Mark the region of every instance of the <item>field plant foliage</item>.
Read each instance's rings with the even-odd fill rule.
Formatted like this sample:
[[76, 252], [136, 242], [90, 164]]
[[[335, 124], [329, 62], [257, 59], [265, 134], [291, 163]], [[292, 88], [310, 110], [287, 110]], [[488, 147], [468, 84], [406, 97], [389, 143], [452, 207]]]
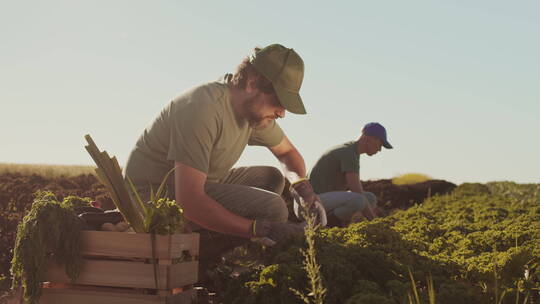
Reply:
[[418, 173], [406, 173], [408, 174], [403, 174], [393, 178], [391, 182], [395, 185], [406, 185], [420, 183], [427, 181], [432, 179], [432, 178], [424, 174]]
[[306, 220], [306, 225], [304, 229], [307, 248], [305, 249], [300, 249], [304, 259], [303, 262], [303, 268], [305, 271], [309, 282], [308, 293], [306, 294], [293, 288], [289, 289], [294, 293], [306, 304], [323, 304], [326, 292], [323, 281], [322, 275], [320, 270], [320, 266], [317, 261], [315, 243], [315, 238], [316, 232], [320, 227], [320, 225], [316, 224], [316, 219], [314, 215], [304, 211], [304, 217]]
[[110, 209], [113, 205], [104, 188], [97, 181], [95, 175], [81, 175], [69, 178], [64, 177], [58, 178], [45, 178], [39, 175], [22, 175], [18, 173], [0, 174], [0, 295], [9, 289], [12, 281], [10, 271], [17, 232], [17, 227], [24, 217], [31, 209], [37, 191], [46, 190], [54, 193], [59, 202], [61, 202], [70, 196], [89, 197], [101, 203], [101, 205]]
[[[388, 303], [535, 303], [539, 302], [540, 272], [540, 185], [519, 185], [508, 181], [484, 184], [464, 184], [455, 189], [451, 194], [431, 197], [422, 204], [384, 218], [355, 224], [345, 228], [320, 229], [316, 232], [314, 245], [325, 288], [325, 303], [343, 303], [347, 304]], [[306, 275], [304, 258], [301, 249], [305, 247], [305, 240], [297, 239], [273, 249], [266, 256], [261, 267], [226, 280], [226, 287], [221, 292], [224, 303], [303, 303], [291, 290], [309, 290], [309, 281]]]
[[13, 288], [23, 286], [25, 303], [37, 303], [41, 292], [41, 283], [45, 278], [46, 267], [51, 257], [57, 263], [65, 266], [66, 275], [73, 281], [78, 277], [81, 264], [81, 256], [79, 252], [79, 234], [84, 225], [74, 212], [74, 207], [81, 203], [85, 203], [84, 199], [77, 198], [71, 196], [59, 202], [52, 192], [38, 192], [30, 211], [24, 218], [18, 227], [11, 272], [13, 276]]

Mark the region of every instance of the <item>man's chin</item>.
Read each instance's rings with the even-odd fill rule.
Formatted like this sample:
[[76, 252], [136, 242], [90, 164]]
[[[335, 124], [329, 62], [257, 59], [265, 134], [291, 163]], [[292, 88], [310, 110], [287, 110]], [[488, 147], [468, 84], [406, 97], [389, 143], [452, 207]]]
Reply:
[[267, 127], [270, 123], [270, 120], [269, 120], [266, 119], [258, 121], [250, 122], [250, 127], [257, 130], [263, 129]]

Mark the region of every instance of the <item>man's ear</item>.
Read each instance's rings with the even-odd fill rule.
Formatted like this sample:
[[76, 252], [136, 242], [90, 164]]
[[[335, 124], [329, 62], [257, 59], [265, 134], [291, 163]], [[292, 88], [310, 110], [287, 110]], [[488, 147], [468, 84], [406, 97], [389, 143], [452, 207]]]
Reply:
[[255, 77], [248, 77], [247, 81], [246, 82], [245, 91], [248, 93], [253, 93], [257, 91], [258, 89], [256, 84], [257, 82]]
[[370, 143], [375, 144], [377, 144], [380, 140], [379, 138], [372, 136], [368, 135], [367, 138], [369, 139]]
[[371, 136], [364, 134], [361, 136], [365, 138], [365, 142], [371, 142], [372, 138]]

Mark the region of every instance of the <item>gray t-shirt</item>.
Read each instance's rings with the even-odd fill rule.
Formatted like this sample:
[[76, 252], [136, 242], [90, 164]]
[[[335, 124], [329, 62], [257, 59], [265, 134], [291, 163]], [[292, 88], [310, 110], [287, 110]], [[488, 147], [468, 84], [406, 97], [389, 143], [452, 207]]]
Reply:
[[224, 177], [240, 157], [247, 144], [271, 147], [280, 143], [284, 136], [283, 132], [277, 123], [273, 122], [263, 130], [255, 130], [250, 127], [248, 121], [238, 116], [234, 111], [231, 103], [229, 89], [227, 82], [230, 78], [230, 73], [221, 81], [211, 82], [189, 90], [169, 103], [161, 112], [151, 125], [147, 127], [139, 138], [129, 157], [125, 169], [125, 176], [130, 178], [137, 187], [146, 187], [150, 185], [155, 188], [161, 183], [164, 177], [173, 167], [175, 160], [207, 174], [207, 181], [217, 182]]

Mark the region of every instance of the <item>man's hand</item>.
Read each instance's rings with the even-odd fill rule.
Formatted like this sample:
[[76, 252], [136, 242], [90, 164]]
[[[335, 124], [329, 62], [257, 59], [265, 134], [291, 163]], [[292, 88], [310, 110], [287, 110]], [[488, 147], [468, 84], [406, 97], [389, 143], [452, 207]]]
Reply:
[[[302, 211], [315, 215], [315, 224], [319, 223], [323, 226], [327, 224], [326, 213], [317, 195], [315, 194], [311, 185], [307, 179], [304, 178], [293, 184], [291, 189], [291, 193], [295, 199], [295, 213], [298, 218], [302, 218]], [[282, 164], [284, 169], [285, 175], [292, 183], [299, 178], [306, 175], [305, 163], [303, 158], [298, 151], [285, 135], [281, 142], [277, 145], [269, 148]]]
[[304, 228], [300, 225], [292, 223], [275, 222], [263, 220], [255, 220], [253, 224], [254, 238], [267, 238], [277, 243], [284, 240], [304, 233]]
[[318, 198], [313, 189], [310, 183], [307, 179], [303, 179], [303, 180], [293, 183], [291, 187], [291, 193], [295, 194], [295, 193], [300, 197], [309, 205], [313, 204]]
[[322, 226], [326, 226], [327, 222], [326, 212], [320, 201], [320, 199], [315, 193], [311, 185], [308, 180], [305, 180], [295, 183], [291, 186], [291, 193], [294, 199], [294, 211], [296, 216], [301, 219], [302, 217], [302, 211], [307, 213], [314, 218], [315, 222], [314, 224], [319, 224]]

